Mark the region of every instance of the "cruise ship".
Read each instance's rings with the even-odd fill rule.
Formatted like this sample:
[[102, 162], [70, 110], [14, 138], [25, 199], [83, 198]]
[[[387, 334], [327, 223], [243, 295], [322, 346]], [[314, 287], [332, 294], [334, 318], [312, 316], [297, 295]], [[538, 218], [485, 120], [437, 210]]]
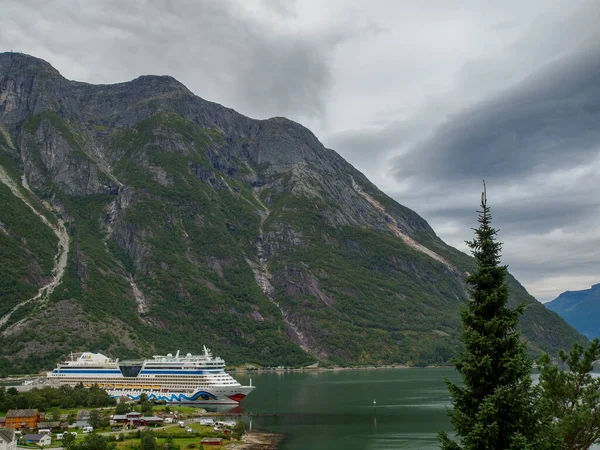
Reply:
[[250, 386], [243, 386], [226, 372], [224, 359], [213, 356], [205, 346], [203, 355], [193, 355], [189, 353], [182, 357], [179, 351], [174, 355], [158, 356], [142, 361], [122, 361], [111, 359], [102, 354], [88, 352], [72, 354], [70, 360], [58, 364], [57, 368], [46, 374], [49, 379], [65, 385], [75, 386], [81, 383], [85, 388], [95, 385], [106, 390], [113, 398], [127, 397], [137, 401], [142, 394], [146, 394], [148, 398], [169, 403], [186, 404], [238, 404], [255, 388], [250, 381]]

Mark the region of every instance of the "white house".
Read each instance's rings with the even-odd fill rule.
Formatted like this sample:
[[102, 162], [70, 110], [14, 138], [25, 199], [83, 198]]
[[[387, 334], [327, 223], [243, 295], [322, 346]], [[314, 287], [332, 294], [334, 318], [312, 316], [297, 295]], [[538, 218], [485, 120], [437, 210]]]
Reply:
[[0, 428], [0, 450], [16, 450], [17, 446], [17, 441], [14, 429], [4, 428]]
[[22, 440], [26, 443], [32, 443], [41, 447], [50, 445], [51, 443], [51, 436], [47, 435], [37, 434], [28, 434], [24, 436], [23, 436]]

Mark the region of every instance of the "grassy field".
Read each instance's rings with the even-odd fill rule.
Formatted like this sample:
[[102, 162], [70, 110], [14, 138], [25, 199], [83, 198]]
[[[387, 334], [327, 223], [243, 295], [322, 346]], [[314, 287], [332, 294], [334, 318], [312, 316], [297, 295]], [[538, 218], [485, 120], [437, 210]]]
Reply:
[[[164, 435], [165, 433], [174, 435], [173, 442], [179, 445], [181, 449], [189, 449], [198, 448], [203, 437], [222, 436], [218, 433], [214, 432], [213, 427], [200, 425], [199, 423], [191, 423], [182, 428], [177, 425], [169, 425], [164, 427], [152, 428], [151, 430], [158, 434]], [[137, 430], [133, 430], [116, 432], [108, 432], [101, 430], [99, 432], [104, 435], [110, 435], [114, 437], [124, 437], [124, 439], [116, 442], [118, 449], [134, 449], [139, 448], [141, 439], [133, 436], [137, 436]], [[79, 429], [69, 429], [69, 431], [78, 431], [76, 442], [81, 442], [86, 438], [87, 434], [83, 434]], [[57, 448], [61, 447], [61, 441], [56, 439], [56, 434], [53, 434], [53, 439], [52, 443], [48, 448]], [[167, 441], [167, 437], [159, 437], [156, 441], [160, 448]], [[188, 437], [182, 437], [181, 435], [186, 433], [184, 428], [191, 428], [194, 433], [189, 433]], [[21, 445], [26, 447], [39, 448], [32, 444], [30, 445]], [[231, 441], [227, 439], [223, 440], [224, 446]], [[198, 432], [202, 436], [197, 436]]]
[[164, 405], [158, 405], [153, 408], [153, 412], [164, 412], [168, 407], [170, 412], [177, 412], [181, 414], [190, 415], [198, 415], [201, 413], [205, 412], [205, 410], [197, 407], [193, 407], [180, 405], [175, 406], [171, 405], [168, 406]]

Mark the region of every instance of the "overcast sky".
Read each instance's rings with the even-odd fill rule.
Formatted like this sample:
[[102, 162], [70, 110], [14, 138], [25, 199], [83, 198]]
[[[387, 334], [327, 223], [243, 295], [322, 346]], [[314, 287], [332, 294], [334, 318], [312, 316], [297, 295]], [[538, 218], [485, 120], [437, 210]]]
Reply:
[[483, 179], [487, 180], [489, 203], [504, 246], [504, 262], [535, 297], [546, 302], [563, 291], [584, 289], [600, 281], [600, 24], [600, 0], [453, 1], [441, 0], [294, 0], [52, 1], [3, 0], [0, 21], [0, 51], [21, 51], [47, 60], [67, 78], [95, 83], [111, 83], [129, 80], [143, 74], [171, 74], [201, 97], [224, 104], [254, 118], [286, 116], [310, 127], [325, 145], [338, 151], [389, 195], [423, 215], [446, 242], [465, 251], [464, 240], [471, 239]]

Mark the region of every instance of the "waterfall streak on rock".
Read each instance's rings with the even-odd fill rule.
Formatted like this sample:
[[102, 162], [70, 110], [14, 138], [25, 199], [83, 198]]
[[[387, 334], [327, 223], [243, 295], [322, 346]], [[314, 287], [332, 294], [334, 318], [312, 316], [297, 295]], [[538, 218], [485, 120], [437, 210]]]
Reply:
[[[14, 195], [27, 205], [38, 218], [54, 232], [58, 239], [58, 246], [57, 253], [54, 259], [54, 266], [52, 272], [52, 278], [50, 282], [40, 288], [35, 296], [20, 303], [13, 308], [6, 314], [0, 318], [0, 327], [5, 325], [15, 311], [26, 304], [47, 298], [61, 282], [66, 268], [69, 248], [69, 236], [63, 221], [56, 214], [57, 225], [50, 223], [46, 217], [35, 209], [19, 189], [18, 185], [11, 179], [2, 167], [0, 167], [0, 181], [8, 187]], [[17, 322], [2, 332], [2, 336], [8, 334], [20, 322]], [[26, 180], [23, 180], [23, 187], [33, 195], [29, 189]]]

